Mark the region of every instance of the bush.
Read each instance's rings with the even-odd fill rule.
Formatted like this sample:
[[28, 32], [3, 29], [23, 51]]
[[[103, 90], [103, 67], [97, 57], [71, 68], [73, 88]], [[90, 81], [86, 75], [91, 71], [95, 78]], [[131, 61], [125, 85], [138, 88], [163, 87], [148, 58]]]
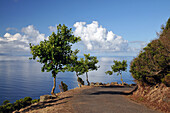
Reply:
[[3, 103], [3, 105], [5, 105], [10, 102], [9, 100], [5, 100]]
[[84, 85], [84, 81], [79, 77], [78, 76], [77, 81], [82, 85]]
[[25, 97], [24, 99], [16, 100], [17, 101], [12, 104], [11, 102], [10, 104], [8, 100], [6, 100], [4, 101], [2, 106], [0, 106], [0, 113], [11, 113], [16, 110], [18, 110], [27, 106], [31, 105], [33, 103], [39, 102], [39, 99], [32, 100], [32, 98], [30, 97]]
[[153, 85], [164, 82], [163, 83], [167, 84], [167, 82], [170, 78], [168, 75], [170, 71], [170, 42], [170, 17], [165, 28], [162, 28], [163, 30], [160, 35], [159, 38], [152, 41], [144, 48], [143, 49], [138, 56], [139, 57], [134, 58], [132, 62], [131, 61], [130, 71], [134, 79], [135, 79], [139, 82], [146, 85]]
[[61, 85], [64, 92], [68, 90], [68, 86], [62, 81], [61, 80]]
[[7, 103], [7, 104], [3, 106], [3, 112], [6, 113], [13, 113], [11, 112], [15, 110], [13, 104], [9, 103]]
[[166, 86], [170, 87], [170, 74], [169, 74], [163, 78], [162, 81]]
[[35, 99], [31, 101], [32, 104], [40, 102], [39, 101], [39, 99]]

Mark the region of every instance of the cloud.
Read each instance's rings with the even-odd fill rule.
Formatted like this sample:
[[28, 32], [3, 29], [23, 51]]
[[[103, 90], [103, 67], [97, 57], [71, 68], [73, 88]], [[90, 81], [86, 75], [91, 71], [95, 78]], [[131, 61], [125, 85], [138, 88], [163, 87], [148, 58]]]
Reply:
[[129, 42], [130, 48], [131, 49], [129, 50], [138, 52], [141, 51], [147, 44], [147, 42], [143, 41], [131, 41]]
[[122, 37], [115, 34], [111, 31], [107, 31], [105, 27], [104, 29], [100, 24], [100, 27], [97, 21], [94, 21], [90, 24], [86, 24], [86, 22], [76, 22], [74, 25], [75, 29], [74, 34], [76, 36], [80, 36], [85, 47], [89, 50], [93, 50], [110, 51], [127, 51], [128, 45], [128, 41], [123, 39]]
[[17, 52], [24, 52], [29, 51], [29, 43], [36, 44], [40, 43], [38, 42], [45, 40], [43, 39], [47, 39], [48, 38], [44, 36], [46, 35], [39, 32], [39, 31], [35, 29], [33, 25], [29, 25], [29, 26], [22, 28], [21, 32], [17, 33], [16, 33], [13, 35], [7, 32], [8, 33], [5, 33], [3, 37], [0, 37], [0, 53], [13, 53], [17, 54]]
[[50, 26], [48, 27], [51, 32], [56, 32], [57, 30], [57, 25], [55, 26]]
[[9, 30], [18, 31], [18, 29], [16, 28], [9, 27], [5, 29], [7, 30], [5, 31], [11, 31]]

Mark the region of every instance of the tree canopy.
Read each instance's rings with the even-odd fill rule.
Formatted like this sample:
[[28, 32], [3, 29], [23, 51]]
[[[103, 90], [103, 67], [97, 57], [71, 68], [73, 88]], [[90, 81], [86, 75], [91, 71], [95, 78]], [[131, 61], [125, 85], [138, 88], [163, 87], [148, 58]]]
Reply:
[[111, 66], [112, 70], [113, 71], [108, 71], [104, 73], [111, 75], [114, 73], [112, 72], [117, 72], [117, 75], [121, 75], [122, 86], [124, 83], [122, 77], [122, 71], [126, 71], [127, 69], [127, 61], [125, 60], [121, 61], [123, 62], [114, 60], [113, 63], [114, 61], [114, 65]]
[[162, 25], [162, 30], [159, 35], [159, 38], [152, 41], [144, 48], [143, 49], [138, 56], [139, 57], [134, 58], [132, 62], [131, 63], [130, 71], [132, 74], [133, 78], [137, 80], [139, 82], [146, 85], [153, 85], [164, 82], [166, 85], [170, 85], [169, 82], [170, 84], [170, 53], [170, 17], [167, 22], [165, 27], [163, 26]]
[[71, 63], [71, 55], [73, 52], [73, 50], [71, 48], [72, 44], [73, 44], [81, 40], [80, 37], [75, 37], [72, 32], [72, 30], [71, 28], [69, 29], [64, 25], [59, 24], [57, 27], [57, 34], [56, 34], [53, 32], [51, 36], [47, 37], [49, 38], [49, 40], [45, 40], [40, 42], [40, 44], [36, 45], [34, 45], [30, 44], [31, 53], [32, 55], [31, 59], [35, 59], [34, 60], [37, 58], [38, 60], [36, 61], [42, 64], [43, 64], [42, 69], [41, 67], [42, 72], [47, 71], [47, 72], [51, 72], [53, 77], [54, 77], [54, 86], [51, 93], [52, 94], [54, 95], [55, 86], [56, 76], [59, 72], [64, 72], [66, 69], [63, 67]]

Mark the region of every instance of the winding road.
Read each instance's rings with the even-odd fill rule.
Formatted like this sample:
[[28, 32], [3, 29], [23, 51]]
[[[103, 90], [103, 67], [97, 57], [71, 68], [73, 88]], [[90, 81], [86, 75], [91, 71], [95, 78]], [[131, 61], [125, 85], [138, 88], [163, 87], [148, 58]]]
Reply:
[[134, 87], [130, 87], [112, 86], [107, 87], [102, 86], [104, 87], [94, 87], [90, 89], [86, 89], [81, 92], [80, 94], [74, 95], [72, 99], [71, 98], [71, 102], [74, 112], [75, 113], [160, 113], [159, 111], [155, 111], [146, 107], [146, 106], [140, 104], [130, 100], [124, 96], [129, 94], [124, 92], [133, 90]]

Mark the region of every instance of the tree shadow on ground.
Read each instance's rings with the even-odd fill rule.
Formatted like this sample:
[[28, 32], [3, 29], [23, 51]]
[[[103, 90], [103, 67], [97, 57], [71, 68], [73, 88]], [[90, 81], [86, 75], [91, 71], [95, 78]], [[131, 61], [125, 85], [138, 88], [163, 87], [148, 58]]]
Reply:
[[[44, 102], [40, 102], [35, 105], [32, 105], [28, 107], [28, 108], [23, 110], [22, 112], [26, 112], [30, 110], [42, 109], [43, 108], [49, 107], [55, 105], [63, 104], [68, 102], [68, 99], [66, 102], [64, 99], [72, 98], [74, 96], [67, 96], [69, 97], [65, 97], [53, 100], [49, 100]], [[61, 102], [59, 101], [64, 100]]]
[[111, 85], [109, 86], [99, 86], [102, 88], [123, 88], [127, 86], [121, 86]]
[[[129, 91], [124, 92], [126, 91], [99, 91], [89, 94], [90, 95], [98, 95], [107, 94], [120, 95], [129, 95], [133, 94], [133, 92], [137, 90], [138, 86], [136, 86], [133, 90]], [[107, 87], [116, 88], [122, 88], [125, 86], [101, 86], [104, 88], [109, 88]]]

